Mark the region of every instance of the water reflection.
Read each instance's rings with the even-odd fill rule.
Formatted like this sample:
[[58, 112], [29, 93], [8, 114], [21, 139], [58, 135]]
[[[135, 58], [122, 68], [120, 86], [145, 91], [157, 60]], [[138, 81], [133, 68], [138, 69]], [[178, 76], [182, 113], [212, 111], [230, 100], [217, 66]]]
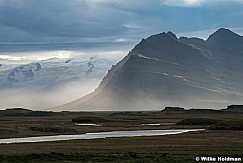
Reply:
[[147, 136], [152, 136], [167, 135], [178, 134], [192, 131], [196, 131], [205, 130], [203, 129], [176, 129], [174, 130], [147, 130], [127, 131], [120, 131], [104, 132], [90, 133], [75, 135], [67, 135], [47, 136], [32, 137], [20, 138], [16, 138], [0, 139], [0, 144], [20, 143], [43, 142], [54, 141], [72, 140], [83, 139], [96, 139], [107, 138], [124, 137], [128, 137]]

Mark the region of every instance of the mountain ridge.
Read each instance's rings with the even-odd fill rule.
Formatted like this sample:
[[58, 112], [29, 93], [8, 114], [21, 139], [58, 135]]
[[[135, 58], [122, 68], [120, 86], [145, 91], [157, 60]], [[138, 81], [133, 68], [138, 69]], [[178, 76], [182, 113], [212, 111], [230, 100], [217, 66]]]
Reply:
[[[103, 79], [96, 91], [82, 99], [83, 98], [54, 109], [89, 110], [147, 110], [160, 109], [166, 106], [177, 105], [185, 107], [208, 107], [219, 108], [226, 105], [243, 100], [243, 86], [241, 82], [243, 78], [241, 74], [243, 67], [242, 63], [243, 59], [243, 48], [239, 45], [243, 44], [242, 36], [234, 33], [227, 29], [221, 28], [213, 34], [208, 37], [211, 39], [204, 40], [196, 38], [189, 38], [183, 37], [179, 38], [171, 32], [157, 34], [144, 39], [131, 50], [126, 57], [113, 67]], [[235, 45], [230, 44], [228, 47], [224, 47], [225, 40], [221, 41], [212, 42], [212, 38], [216, 37], [223, 38], [228, 37], [229, 34], [232, 39], [241, 41]]]

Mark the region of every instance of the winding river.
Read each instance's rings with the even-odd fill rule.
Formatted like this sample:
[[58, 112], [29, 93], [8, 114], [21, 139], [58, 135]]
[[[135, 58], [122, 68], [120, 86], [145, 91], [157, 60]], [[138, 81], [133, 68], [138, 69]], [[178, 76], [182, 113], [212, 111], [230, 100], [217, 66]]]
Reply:
[[205, 130], [203, 129], [174, 129], [172, 130], [147, 130], [127, 131], [117, 131], [105, 132], [89, 133], [73, 135], [67, 135], [47, 136], [30, 137], [20, 138], [14, 138], [0, 139], [0, 144], [22, 143], [44, 142], [55, 141], [73, 140], [84, 139], [96, 139], [109, 138], [128, 137], [148, 136], [154, 136], [167, 135], [171, 135], [183, 133], [188, 132]]

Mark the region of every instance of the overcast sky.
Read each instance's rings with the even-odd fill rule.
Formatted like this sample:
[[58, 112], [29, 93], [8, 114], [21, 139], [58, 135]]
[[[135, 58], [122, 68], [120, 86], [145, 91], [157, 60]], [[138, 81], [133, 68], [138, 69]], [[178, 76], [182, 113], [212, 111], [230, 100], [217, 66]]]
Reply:
[[[202, 37], [205, 38], [212, 32], [218, 28], [222, 27], [229, 28], [235, 32], [242, 33], [243, 21], [242, 22], [243, 12], [243, 0], [0, 0], [0, 44], [11, 44], [15, 43], [19, 44], [28, 43], [42, 44], [57, 43], [90, 43], [91, 48], [94, 43], [105, 43], [105, 46], [117, 47], [124, 44], [133, 46], [143, 38], [156, 33], [171, 31], [180, 36], [182, 35]], [[8, 50], [9, 46], [4, 46], [0, 49]]]

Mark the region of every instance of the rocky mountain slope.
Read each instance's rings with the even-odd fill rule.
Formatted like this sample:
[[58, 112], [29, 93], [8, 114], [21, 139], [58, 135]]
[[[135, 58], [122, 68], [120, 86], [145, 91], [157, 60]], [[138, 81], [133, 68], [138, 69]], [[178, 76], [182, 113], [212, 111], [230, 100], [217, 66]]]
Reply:
[[75, 101], [53, 109], [64, 110], [148, 110], [161, 109], [167, 106], [180, 106], [192, 108], [221, 108], [231, 104], [238, 104], [243, 102], [243, 37], [227, 29], [221, 28], [211, 35], [206, 41], [198, 38], [191, 38], [183, 37], [179, 38], [171, 32], [153, 35], [143, 40], [133, 48], [124, 59], [111, 68], [108, 74], [102, 81], [97, 89], [92, 93]]

